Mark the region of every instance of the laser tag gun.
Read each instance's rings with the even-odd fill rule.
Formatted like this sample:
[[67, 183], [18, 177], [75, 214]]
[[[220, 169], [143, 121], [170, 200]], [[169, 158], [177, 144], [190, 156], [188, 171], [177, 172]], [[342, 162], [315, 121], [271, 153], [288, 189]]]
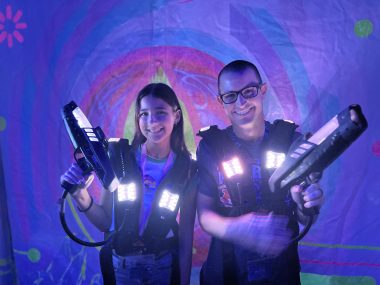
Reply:
[[[63, 107], [62, 112], [62, 117], [65, 123], [66, 129], [71, 139], [73, 145], [75, 149], [74, 153], [74, 157], [83, 172], [87, 174], [94, 171], [99, 179], [104, 188], [111, 192], [115, 191], [119, 183], [118, 179], [111, 165], [111, 163], [107, 154], [108, 148], [108, 143], [102, 130], [100, 127], [93, 128], [87, 118], [74, 101], [72, 101]], [[70, 192], [74, 190], [74, 186], [65, 181], [62, 186]]]
[[[115, 191], [119, 185], [119, 181], [111, 165], [111, 163], [107, 153], [108, 151], [108, 142], [103, 132], [100, 127], [93, 128], [87, 118], [75, 102], [72, 101], [63, 107], [62, 112], [62, 117], [65, 123], [66, 129], [71, 139], [73, 145], [75, 149], [74, 153], [74, 157], [78, 164], [85, 174], [87, 174], [94, 171], [104, 188], [111, 192]], [[65, 200], [68, 193], [74, 194], [77, 186], [71, 184], [64, 180], [61, 185], [65, 189], [59, 202], [60, 206], [60, 220], [64, 230], [71, 239], [82, 245], [94, 247], [103, 245], [109, 241], [112, 237], [111, 235], [107, 240], [99, 242], [88, 242], [81, 239], [74, 235], [67, 225], [65, 218]]]
[[[272, 175], [269, 180], [269, 187], [272, 192], [277, 191], [284, 191], [295, 185], [300, 185], [305, 188], [315, 181], [310, 180], [310, 173], [321, 173], [326, 168], [344, 152], [364, 131], [367, 128], [368, 124], [359, 105], [351, 105], [335, 116], [314, 134], [308, 138], [301, 137], [293, 143], [283, 163]], [[311, 216], [317, 213], [316, 209], [303, 209], [305, 214]]]

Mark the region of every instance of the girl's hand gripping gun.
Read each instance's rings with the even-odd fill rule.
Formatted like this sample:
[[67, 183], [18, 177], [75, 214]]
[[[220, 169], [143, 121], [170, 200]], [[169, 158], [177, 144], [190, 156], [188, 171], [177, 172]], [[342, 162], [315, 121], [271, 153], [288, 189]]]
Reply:
[[[70, 137], [75, 150], [74, 157], [78, 164], [86, 174], [95, 171], [95, 172], [104, 188], [111, 192], [116, 191], [119, 182], [115, 174], [108, 156], [108, 143], [100, 127], [93, 128], [87, 118], [74, 101], [72, 101], [63, 107], [62, 112], [62, 117], [65, 123], [66, 129]], [[75, 186], [65, 181], [60, 185], [69, 192], [75, 191]]]

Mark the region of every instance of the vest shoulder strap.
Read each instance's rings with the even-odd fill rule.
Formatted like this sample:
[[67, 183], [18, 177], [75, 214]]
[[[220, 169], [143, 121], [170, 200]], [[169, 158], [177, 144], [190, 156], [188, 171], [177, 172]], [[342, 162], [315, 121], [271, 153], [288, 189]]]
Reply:
[[219, 129], [217, 125], [213, 125], [205, 128], [202, 128], [197, 134], [197, 136], [199, 136], [203, 138], [204, 140], [209, 141], [213, 141], [213, 142], [217, 139], [225, 136], [224, 131], [220, 129]]
[[293, 122], [286, 120], [275, 120], [269, 127], [269, 133], [268, 138], [266, 142], [266, 148], [278, 152], [287, 152], [294, 139], [295, 130], [298, 126]]
[[111, 162], [111, 164], [118, 178], [125, 176], [126, 172], [126, 160], [127, 160], [131, 150], [128, 139], [119, 138], [117, 139], [109, 139], [108, 142], [108, 154], [110, 158]]
[[[123, 255], [133, 250], [133, 242], [138, 239], [138, 227], [140, 208], [139, 200], [140, 195], [137, 195], [137, 200], [132, 203], [128, 201], [124, 201], [122, 202], [118, 201], [118, 192], [115, 192], [113, 199], [114, 207], [114, 219], [116, 234], [113, 239], [112, 246], [116, 251], [116, 254]], [[134, 153], [127, 139], [113, 139], [108, 141], [108, 154], [110, 158], [112, 166], [121, 183], [127, 183], [131, 181], [135, 183], [136, 187], [136, 192], [140, 193], [141, 183], [137, 183], [141, 180], [139, 177], [138, 181], [134, 181], [135, 178], [140, 176], [138, 167], [135, 160]]]
[[201, 137], [202, 137], [202, 141], [204, 141], [210, 148], [210, 149], [217, 159], [221, 161], [227, 153], [233, 146], [234, 145], [230, 138], [225, 130], [223, 130], [219, 129], [216, 125], [212, 125], [212, 126], [202, 129], [196, 134]]

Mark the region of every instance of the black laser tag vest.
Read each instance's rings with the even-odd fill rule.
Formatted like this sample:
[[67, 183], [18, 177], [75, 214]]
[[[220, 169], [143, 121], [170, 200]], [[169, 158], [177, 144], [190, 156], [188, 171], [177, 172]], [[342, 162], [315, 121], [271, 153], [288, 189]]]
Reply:
[[[274, 211], [278, 214], [287, 214], [290, 208], [284, 203], [287, 193], [281, 193], [277, 192], [273, 193], [269, 192], [268, 180], [275, 169], [268, 169], [265, 164], [267, 151], [286, 154], [294, 138], [295, 130], [298, 126], [296, 124], [282, 120], [277, 120], [272, 124], [266, 122], [266, 133], [261, 143], [257, 158], [252, 161], [252, 155], [248, 149], [240, 143], [240, 140], [229, 135], [226, 130], [220, 130], [215, 125], [206, 130], [198, 133], [210, 148], [217, 159], [218, 173], [219, 178], [222, 177], [223, 182], [218, 184], [219, 198], [224, 200], [224, 204], [218, 203], [218, 212], [224, 216], [237, 216], [254, 211]], [[238, 174], [228, 179], [223, 169], [223, 162], [230, 161], [237, 156], [243, 169], [243, 174]], [[261, 179], [252, 179], [255, 175]]]
[[[295, 235], [298, 231], [298, 225], [293, 211], [294, 204], [290, 203], [288, 191], [271, 193], [268, 184], [268, 179], [275, 169], [267, 169], [265, 163], [267, 151], [286, 154], [294, 138], [296, 124], [277, 119], [273, 124], [266, 122], [264, 139], [251, 147], [259, 147], [254, 153], [243, 144], [235, 137], [231, 136], [227, 130], [221, 130], [214, 126], [205, 131], [199, 133], [217, 161], [217, 176], [222, 176], [223, 183], [218, 182], [219, 200], [217, 210], [219, 214], [228, 217], [238, 216], [250, 212], [271, 211], [291, 217], [289, 225]], [[214, 238], [211, 243], [208, 257], [202, 268], [201, 279], [204, 284], [239, 284], [239, 272], [243, 269], [239, 265], [245, 268], [249, 265], [243, 263], [244, 258], [237, 252], [234, 244]], [[242, 165], [243, 173], [229, 178], [223, 170], [223, 162], [230, 161], [233, 157], [238, 157]], [[297, 248], [291, 247], [285, 252], [286, 260], [298, 260]], [[254, 176], [261, 178], [255, 181]], [[253, 158], [253, 153], [258, 156]], [[222, 200], [229, 203], [221, 203]]]
[[[145, 229], [141, 235], [139, 235], [139, 224], [140, 210], [142, 206], [143, 184], [141, 171], [137, 163], [134, 152], [129, 144], [127, 139], [121, 139], [117, 142], [109, 142], [109, 154], [117, 176], [122, 184], [134, 183], [136, 186], [136, 200], [132, 201], [118, 201], [118, 189], [114, 195], [114, 217], [116, 234], [113, 240], [113, 247], [118, 255], [126, 255], [131, 252], [142, 251], [148, 253], [153, 253], [168, 249], [175, 244], [178, 231], [178, 225], [176, 219], [184, 192], [192, 176], [196, 171], [195, 163], [190, 158], [183, 155], [177, 155], [173, 165], [156, 189], [150, 214]], [[174, 211], [159, 206], [159, 201], [164, 190], [167, 190], [174, 194], [178, 194], [179, 198]], [[171, 244], [164, 243], [170, 239], [164, 239], [172, 229], [174, 236]]]

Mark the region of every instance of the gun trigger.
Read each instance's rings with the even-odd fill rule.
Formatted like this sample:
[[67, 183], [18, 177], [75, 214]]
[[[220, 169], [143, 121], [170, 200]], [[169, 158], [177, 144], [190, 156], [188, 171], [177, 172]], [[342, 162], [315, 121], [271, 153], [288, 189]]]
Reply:
[[79, 146], [78, 148], [75, 149], [74, 153], [74, 157], [76, 161], [77, 161], [82, 158], [86, 156], [84, 154], [81, 150]]
[[310, 184], [310, 181], [308, 177], [305, 178], [307, 179], [303, 181], [299, 184], [302, 188], [302, 191], [307, 188]]
[[315, 183], [316, 183], [321, 179], [322, 175], [322, 173], [320, 172], [314, 172], [310, 173], [307, 177], [307, 178], [310, 182], [310, 184]]

